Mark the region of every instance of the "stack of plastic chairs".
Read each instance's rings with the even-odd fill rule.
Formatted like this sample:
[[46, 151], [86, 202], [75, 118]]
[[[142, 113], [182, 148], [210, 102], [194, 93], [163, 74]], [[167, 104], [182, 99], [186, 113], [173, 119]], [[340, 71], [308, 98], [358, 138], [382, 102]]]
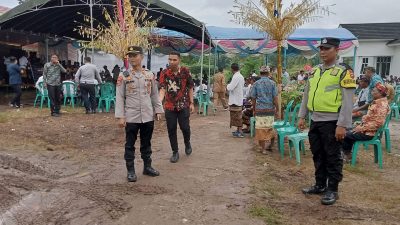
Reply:
[[40, 99], [40, 107], [42, 110], [43, 103], [46, 99], [48, 108], [50, 108], [50, 100], [48, 94], [48, 89], [43, 87], [43, 82], [41, 82], [37, 85], [39, 85], [39, 89], [36, 89], [36, 95], [34, 103], [34, 107], [36, 107], [36, 104], [39, 99]]
[[289, 135], [298, 133], [299, 131], [297, 126], [298, 116], [297, 118], [297, 113], [301, 105], [302, 104], [297, 104], [294, 109], [291, 117], [290, 124], [284, 127], [279, 128], [277, 129], [278, 137], [278, 148], [280, 152], [282, 159], [284, 156], [284, 138]]

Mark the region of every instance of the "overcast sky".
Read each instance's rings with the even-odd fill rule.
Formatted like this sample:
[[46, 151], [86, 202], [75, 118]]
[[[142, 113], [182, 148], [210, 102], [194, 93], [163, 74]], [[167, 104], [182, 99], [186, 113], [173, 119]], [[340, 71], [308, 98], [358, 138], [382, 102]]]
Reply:
[[[331, 11], [335, 13], [335, 15], [325, 16], [317, 21], [303, 25], [303, 27], [314, 28], [335, 28], [341, 23], [367, 23], [390, 22], [400, 22], [400, 0], [321, 0], [321, 5], [335, 5], [330, 7]], [[163, 1], [179, 9], [200, 21], [204, 22], [208, 25], [228, 27], [237, 27], [240, 26], [230, 21], [233, 17], [226, 12], [232, 10], [233, 0], [165, 0]], [[17, 0], [0, 0], [0, 5], [9, 7], [13, 7], [17, 5]], [[283, 0], [284, 7], [288, 5], [292, 2], [299, 2], [302, 0]], [[248, 0], [241, 0], [242, 2], [246, 2]], [[253, 0], [254, 2], [258, 2], [258, 0]]]

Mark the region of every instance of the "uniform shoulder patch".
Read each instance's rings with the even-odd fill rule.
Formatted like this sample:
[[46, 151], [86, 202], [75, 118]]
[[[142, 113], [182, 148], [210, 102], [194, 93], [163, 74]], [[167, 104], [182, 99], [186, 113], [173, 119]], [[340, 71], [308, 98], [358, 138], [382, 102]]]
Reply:
[[352, 69], [348, 69], [343, 73], [345, 73], [340, 82], [341, 87], [346, 88], [356, 88], [356, 82], [354, 74]]

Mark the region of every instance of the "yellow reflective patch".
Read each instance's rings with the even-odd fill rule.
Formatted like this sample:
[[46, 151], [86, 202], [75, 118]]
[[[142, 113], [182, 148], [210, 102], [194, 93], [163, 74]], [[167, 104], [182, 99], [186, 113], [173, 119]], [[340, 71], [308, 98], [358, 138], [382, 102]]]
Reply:
[[347, 69], [346, 74], [342, 79], [340, 83], [341, 87], [346, 88], [356, 88], [356, 80], [354, 79], [354, 75], [352, 70], [348, 70]]

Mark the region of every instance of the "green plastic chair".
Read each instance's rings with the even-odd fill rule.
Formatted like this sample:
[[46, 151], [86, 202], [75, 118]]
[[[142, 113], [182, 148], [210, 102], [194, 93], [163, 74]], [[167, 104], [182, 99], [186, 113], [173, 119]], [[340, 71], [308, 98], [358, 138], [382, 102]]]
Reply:
[[[211, 102], [209, 93], [201, 93], [199, 97], [199, 115], [201, 112], [202, 107], [203, 109], [203, 116], [207, 116], [208, 114], [208, 112], [209, 106], [213, 106], [213, 105], [213, 103]], [[215, 116], [216, 111], [217, 110], [213, 107], [213, 113]]]
[[400, 85], [399, 85], [395, 87], [395, 90], [396, 94], [400, 93]]
[[298, 133], [290, 135], [288, 135], [289, 147], [289, 157], [292, 158], [292, 149], [294, 146], [296, 159], [298, 165], [300, 165], [301, 161], [300, 156], [300, 149], [303, 153], [304, 156], [305, 154], [305, 146], [304, 142], [308, 137], [308, 132], [301, 132], [303, 133]]
[[[100, 86], [100, 97], [98, 103], [98, 108], [99, 110], [105, 107], [106, 112], [108, 112], [110, 111], [111, 103], [113, 103], [115, 107], [115, 95], [113, 92], [113, 84], [111, 83], [105, 83]], [[103, 105], [104, 102], [104, 107]]]
[[290, 114], [294, 100], [291, 100], [287, 105], [285, 109], [285, 112], [283, 120], [279, 121], [275, 121], [273, 124], [273, 128], [276, 129], [287, 126], [288, 125], [289, 125]]
[[[39, 89], [36, 89], [36, 96], [34, 102], [34, 107], [36, 107], [36, 104], [40, 97], [40, 107], [42, 110], [44, 100], [48, 101], [47, 102], [47, 107], [50, 108], [50, 99], [48, 95], [48, 89], [43, 87], [43, 82], [41, 82], [37, 85], [39, 85]], [[41, 89], [42, 91], [42, 92], [40, 91]]]
[[399, 113], [400, 109], [399, 110], [400, 106], [400, 93], [398, 93], [395, 95], [394, 102], [390, 105], [391, 109], [391, 119], [393, 115], [394, 115], [397, 121], [399, 120], [400, 116], [400, 111]]
[[[388, 130], [388, 126], [390, 119], [390, 113], [386, 118], [385, 122], [383, 126], [379, 128], [375, 135], [371, 140], [365, 141], [358, 141], [354, 143], [352, 151], [352, 159], [351, 164], [353, 168], [356, 164], [356, 160], [358, 151], [360, 145], [364, 145], [365, 148], [369, 145], [373, 145], [374, 147], [374, 159], [375, 163], [378, 163], [380, 169], [384, 168], [383, 167], [382, 152], [381, 139], [380, 141], [386, 127]], [[386, 139], [390, 141], [389, 132], [387, 135], [385, 132], [385, 135]], [[387, 145], [386, 143], [386, 145], [387, 151], [390, 152], [390, 148], [388, 151]]]
[[296, 116], [301, 104], [297, 104], [294, 109], [292, 113], [293, 116], [292, 117], [289, 126], [284, 127], [280, 128], [277, 129], [278, 137], [278, 148], [280, 152], [282, 159], [284, 156], [284, 138], [288, 135], [294, 134], [298, 133], [298, 129], [297, 125], [298, 117]]
[[[66, 92], [64, 95], [64, 99], [63, 103], [64, 107], [66, 105], [66, 101], [69, 96], [70, 99], [70, 103], [74, 109], [75, 103], [75, 98], [77, 97], [76, 93], [77, 87], [75, 83], [63, 83], [62, 86], [63, 90], [67, 91]], [[71, 93], [71, 89], [73, 90]], [[71, 87], [72, 85], [72, 89]]]

